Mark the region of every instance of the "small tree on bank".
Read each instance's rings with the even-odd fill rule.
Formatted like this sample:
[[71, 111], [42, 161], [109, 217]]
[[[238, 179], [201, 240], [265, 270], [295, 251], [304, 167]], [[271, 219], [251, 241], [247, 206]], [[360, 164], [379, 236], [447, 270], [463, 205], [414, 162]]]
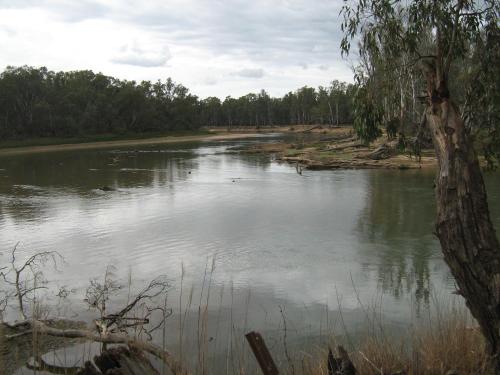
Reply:
[[[496, 0], [475, 1], [467, 0], [415, 0], [411, 1], [389, 0], [361, 0], [343, 7], [344, 21], [343, 25], [344, 37], [341, 46], [344, 53], [349, 53], [351, 41], [356, 37], [360, 37], [360, 50], [379, 56], [383, 55], [388, 60], [398, 60], [403, 54], [408, 64], [419, 64], [426, 87], [424, 118], [422, 124], [427, 126], [433, 139], [439, 168], [436, 180], [436, 194], [437, 210], [436, 233], [440, 241], [444, 257], [472, 314], [479, 323], [492, 359], [493, 373], [500, 374], [500, 246], [490, 218], [485, 187], [478, 159], [463, 115], [467, 111], [460, 111], [456, 100], [466, 96], [458, 94], [454, 96], [450, 89], [457, 79], [453, 74], [452, 64], [470, 56], [471, 47], [479, 40], [498, 40], [498, 17], [500, 5]], [[479, 51], [487, 57], [495, 54], [500, 45], [496, 44], [496, 49]], [[471, 92], [472, 96], [482, 96], [482, 92]], [[364, 129], [369, 133], [373, 133], [374, 129]], [[498, 103], [494, 104], [498, 113]], [[492, 81], [497, 77], [489, 77]]]

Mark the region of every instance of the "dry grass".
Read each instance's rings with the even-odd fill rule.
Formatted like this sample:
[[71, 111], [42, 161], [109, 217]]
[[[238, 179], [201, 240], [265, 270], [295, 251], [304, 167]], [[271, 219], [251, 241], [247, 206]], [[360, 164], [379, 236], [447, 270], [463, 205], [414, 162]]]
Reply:
[[[365, 313], [368, 324], [361, 334], [357, 333], [354, 341], [349, 338], [346, 326], [342, 324], [344, 335], [331, 334], [330, 347], [335, 347], [337, 343], [348, 344], [349, 354], [359, 375], [391, 375], [395, 374], [416, 375], [447, 375], [451, 374], [466, 375], [487, 375], [488, 359], [484, 351], [484, 342], [481, 334], [465, 307], [443, 306], [434, 299], [429, 308], [429, 316], [414, 323], [408, 332], [387, 332], [378, 305], [368, 309], [359, 302]], [[193, 374], [209, 375], [214, 374], [261, 374], [256, 368], [256, 362], [244, 338], [244, 333], [253, 330], [259, 331], [259, 327], [249, 327], [247, 323], [250, 300], [250, 293], [245, 301], [245, 314], [242, 322], [233, 317], [233, 307], [234, 291], [232, 285], [229, 291], [231, 305], [227, 322], [220, 322], [224, 289], [215, 298], [219, 300], [217, 319], [209, 326], [209, 305], [214, 296], [212, 292], [215, 260], [207, 261], [201, 290], [195, 301], [193, 288], [184, 289], [184, 267], [181, 274], [181, 292], [179, 296], [178, 321], [174, 329], [178, 335], [168, 346], [166, 339], [174, 332], [163, 331], [163, 348], [172, 350]], [[327, 362], [328, 345], [290, 350], [287, 334], [287, 318], [283, 307], [276, 305], [281, 311], [283, 327], [274, 339], [280, 343], [269, 346], [282, 374], [305, 375], [328, 375]], [[20, 362], [18, 358], [15, 363], [24, 364], [27, 356], [37, 353], [39, 349], [38, 344], [47, 347], [34, 337], [27, 339], [25, 355]], [[2, 342], [2, 327], [0, 323], [0, 374], [5, 373], [7, 366], [2, 352], [13, 343]], [[220, 342], [225, 354], [217, 358], [220, 363], [214, 363], [214, 355], [217, 347], [209, 344], [214, 335], [216, 345], [218, 337], [227, 337]], [[196, 337], [192, 341], [187, 330], [189, 323], [196, 325], [191, 331]], [[168, 374], [167, 369], [161, 369], [161, 374]], [[188, 347], [188, 342], [194, 343], [194, 347]], [[62, 360], [61, 364], [68, 365], [68, 361]], [[215, 325], [215, 332], [208, 333]], [[339, 300], [338, 310], [342, 310]], [[129, 276], [129, 289], [132, 280]], [[342, 312], [340, 317], [343, 324]]]
[[[449, 374], [468, 375], [486, 375], [488, 359], [484, 352], [484, 343], [479, 329], [470, 327], [471, 320], [465, 312], [454, 312], [446, 318], [437, 322], [426, 329], [421, 329], [409, 334], [406, 338], [389, 337], [382, 334], [368, 335], [359, 341], [349, 354], [357, 370], [357, 375], [372, 375], [377, 374], [390, 375], [394, 374], [417, 375], [445, 375]], [[301, 352], [290, 353], [284, 362], [280, 362], [280, 374], [309, 375], [329, 375], [326, 362], [328, 347], [323, 347], [309, 353]], [[241, 351], [244, 347], [236, 348], [244, 343], [241, 337], [232, 337], [232, 342], [227, 343], [228, 347], [226, 361], [226, 374], [259, 374], [247, 368], [254, 359], [250, 356], [245, 358]], [[207, 360], [209, 356], [208, 348], [206, 344], [206, 333], [207, 313], [201, 308], [199, 312], [200, 326], [198, 348], [198, 357], [191, 369], [192, 374], [215, 374]], [[335, 347], [335, 338], [332, 338], [331, 347]], [[188, 361], [193, 359], [183, 358]], [[5, 368], [0, 365], [0, 369]]]
[[[445, 375], [449, 374], [468, 375], [485, 375], [489, 373], [487, 369], [488, 359], [484, 351], [484, 341], [478, 328], [471, 326], [471, 319], [465, 311], [454, 311], [443, 320], [439, 320], [427, 328], [413, 332], [409, 337], [397, 339], [384, 337], [383, 335], [369, 336], [362, 339], [356, 350], [352, 351], [350, 355], [359, 375], [372, 375], [376, 374], [387, 375], [395, 374], [416, 375]], [[326, 361], [327, 351], [323, 350], [315, 355], [315, 359], [307, 364], [305, 375], [320, 375], [328, 374]]]

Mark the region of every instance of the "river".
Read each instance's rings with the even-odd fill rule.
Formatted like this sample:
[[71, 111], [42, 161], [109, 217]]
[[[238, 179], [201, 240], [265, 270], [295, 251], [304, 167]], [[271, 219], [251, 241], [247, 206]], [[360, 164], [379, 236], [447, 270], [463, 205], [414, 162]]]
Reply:
[[[201, 289], [205, 302], [209, 288], [208, 335], [214, 356], [227, 349], [228, 335], [220, 334], [224, 327], [236, 332], [261, 331], [272, 341], [282, 336], [285, 318], [291, 343], [318, 342], [329, 333], [344, 335], [362, 330], [369, 314], [376, 311], [386, 326], [406, 329], [427, 312], [434, 300], [460, 304], [459, 297], [453, 296], [454, 282], [442, 258], [438, 241], [433, 234], [435, 208], [432, 171], [354, 170], [306, 171], [300, 176], [293, 166], [278, 163], [266, 155], [248, 155], [229, 152], [232, 148], [273, 139], [272, 135], [240, 140], [175, 144], [30, 154], [0, 157], [0, 260], [6, 266], [12, 248], [18, 243], [18, 260], [39, 251], [58, 251], [66, 261], [55, 270], [48, 264], [44, 271], [50, 289], [39, 297], [52, 313], [86, 321], [95, 316], [82, 301], [90, 279], [102, 277], [107, 267], [112, 266], [114, 276], [125, 287], [114, 296], [111, 305], [117, 308], [127, 297], [129, 279], [134, 291], [158, 275], [166, 275], [171, 285], [167, 305], [173, 309], [172, 317], [167, 320], [168, 345], [176, 351], [179, 320], [187, 306], [185, 342], [194, 345]], [[486, 175], [492, 220], [498, 230], [500, 224], [500, 173]], [[62, 285], [72, 292], [65, 300], [55, 297], [55, 293]], [[192, 288], [193, 302], [187, 305]], [[180, 299], [181, 279], [184, 290]]]

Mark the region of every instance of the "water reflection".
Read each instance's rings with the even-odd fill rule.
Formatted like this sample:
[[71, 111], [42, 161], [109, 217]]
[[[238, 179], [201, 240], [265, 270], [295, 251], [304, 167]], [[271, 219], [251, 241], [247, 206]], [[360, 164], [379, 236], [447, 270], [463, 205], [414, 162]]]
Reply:
[[[403, 295], [413, 293], [416, 301], [428, 303], [431, 286], [431, 276], [432, 272], [446, 273], [444, 266], [440, 262], [439, 243], [433, 235], [433, 214], [435, 210], [433, 184], [433, 171], [403, 171], [397, 172], [378, 171], [369, 173], [369, 185], [364, 212], [359, 221], [358, 226], [362, 240], [374, 246], [361, 247], [366, 251], [364, 255], [373, 260], [374, 253], [377, 259], [377, 272], [381, 289], [391, 292], [397, 299]], [[430, 269], [432, 262], [434, 269]]]
[[[315, 345], [331, 331], [344, 332], [339, 325], [339, 304], [345, 312], [344, 323], [348, 330], [360, 330], [366, 318], [360, 304], [382, 303], [385, 324], [403, 327], [412, 321], [413, 306], [424, 308], [434, 290], [449, 294], [453, 289], [453, 282], [441, 257], [439, 245], [433, 234], [434, 211], [433, 173], [421, 171], [305, 171], [301, 177], [291, 165], [272, 163], [269, 156], [225, 153], [228, 148], [253, 141], [226, 142], [154, 146], [30, 155], [0, 158], [0, 249], [4, 252], [21, 240], [20, 257], [44, 250], [59, 250], [68, 262], [61, 272], [46, 275], [55, 286], [67, 285], [77, 291], [70, 301], [71, 313], [86, 321], [92, 318], [81, 301], [90, 278], [101, 277], [107, 264], [114, 264], [121, 280], [126, 280], [130, 271], [138, 287], [156, 275], [167, 274], [172, 282], [168, 305], [179, 311], [179, 283], [182, 265], [186, 271], [184, 285], [199, 294], [207, 262], [214, 256], [216, 269], [212, 281], [214, 291], [208, 314], [211, 322], [227, 327], [214, 343], [214, 358], [224, 352], [233, 326], [239, 334], [249, 328], [265, 332], [270, 339], [278, 342], [283, 328], [279, 306], [283, 307], [289, 320], [290, 337], [299, 347], [306, 341]], [[493, 222], [500, 224], [500, 174], [492, 174], [487, 178]], [[193, 306], [188, 319], [196, 320], [197, 306]], [[178, 315], [173, 315], [171, 328], [178, 327]], [[48, 292], [46, 304], [57, 302]], [[99, 190], [106, 185], [111, 191]]]

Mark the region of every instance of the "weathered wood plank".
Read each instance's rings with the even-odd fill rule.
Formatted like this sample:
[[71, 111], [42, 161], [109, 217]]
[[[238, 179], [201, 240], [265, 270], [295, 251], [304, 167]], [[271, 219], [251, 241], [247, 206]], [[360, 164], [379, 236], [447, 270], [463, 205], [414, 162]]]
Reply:
[[264, 340], [260, 334], [253, 331], [245, 335], [246, 338], [249, 343], [252, 350], [262, 370], [264, 375], [279, 375], [279, 372], [269, 351], [264, 341]]

